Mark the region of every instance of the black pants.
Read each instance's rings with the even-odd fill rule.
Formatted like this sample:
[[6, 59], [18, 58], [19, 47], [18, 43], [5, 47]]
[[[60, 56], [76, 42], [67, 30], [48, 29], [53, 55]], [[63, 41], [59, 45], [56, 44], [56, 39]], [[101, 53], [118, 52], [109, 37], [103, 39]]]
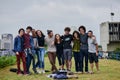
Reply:
[[88, 50], [86, 48], [85, 50], [81, 49], [80, 52], [80, 71], [83, 72], [84, 64], [84, 57], [85, 59], [85, 72], [88, 72]]
[[79, 72], [80, 70], [80, 52], [73, 52], [74, 56], [75, 64], [75, 68], [76, 72]]
[[57, 52], [57, 56], [59, 64], [59, 66], [64, 65], [64, 58], [63, 53]]

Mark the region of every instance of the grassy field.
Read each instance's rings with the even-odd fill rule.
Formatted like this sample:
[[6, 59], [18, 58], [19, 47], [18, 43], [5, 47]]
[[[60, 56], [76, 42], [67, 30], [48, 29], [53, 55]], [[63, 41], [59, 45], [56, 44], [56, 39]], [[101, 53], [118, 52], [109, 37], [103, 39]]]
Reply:
[[[111, 60], [104, 59], [100, 60], [100, 72], [96, 72], [96, 68], [95, 70], [95, 74], [82, 74], [78, 75], [79, 77], [77, 80], [120, 80], [120, 61], [112, 60]], [[11, 68], [16, 68], [16, 65], [12, 66], [11, 66], [1, 69], [0, 72], [0, 80], [53, 80], [51, 79], [46, 77], [48, 73], [49, 74], [51, 73], [49, 72], [45, 74], [37, 74], [39, 75], [34, 74], [27, 76], [20, 75], [16, 75], [16, 73], [13, 73], [8, 70]], [[51, 68], [49, 61], [47, 57], [45, 59], [45, 65], [46, 63], [45, 68], [46, 70], [50, 70], [50, 66]], [[74, 65], [74, 58], [73, 60], [73, 64], [72, 69], [73, 73], [75, 71], [74, 68], [75, 70]], [[76, 80], [77, 79], [70, 79], [72, 80]], [[58, 61], [57, 64], [58, 66]]]

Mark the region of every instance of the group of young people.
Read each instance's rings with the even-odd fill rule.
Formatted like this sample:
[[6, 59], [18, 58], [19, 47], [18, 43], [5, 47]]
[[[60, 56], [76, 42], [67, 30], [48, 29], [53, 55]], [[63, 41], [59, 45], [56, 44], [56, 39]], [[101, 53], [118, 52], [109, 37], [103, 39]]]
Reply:
[[[33, 27], [29, 26], [28, 26], [25, 31], [23, 28], [19, 29], [18, 34], [19, 35], [15, 37], [14, 44], [14, 50], [16, 54], [17, 60], [17, 67], [18, 69], [17, 74], [21, 74], [20, 64], [20, 60], [22, 59], [23, 65], [23, 69], [24, 75], [31, 74], [30, 71], [30, 66], [32, 61], [32, 68], [34, 72], [34, 73], [38, 74], [39, 73], [45, 73], [45, 65], [44, 61], [45, 51], [45, 43], [47, 46], [47, 50], [48, 56], [51, 66], [51, 71], [54, 72], [60, 70], [64, 70], [71, 71], [72, 63], [72, 54], [74, 55], [75, 67], [76, 72], [83, 73], [83, 72], [88, 73], [93, 73], [93, 63], [95, 62], [96, 67], [99, 72], [98, 57], [98, 46], [95, 35], [93, 33], [91, 30], [86, 33], [86, 29], [84, 26], [80, 26], [78, 30], [74, 31], [73, 34], [70, 34], [71, 29], [68, 27], [67, 26], [64, 30], [64, 35], [56, 34], [54, 35], [52, 30], [47, 30], [47, 36], [45, 36], [41, 30], [36, 30], [31, 28]], [[56, 67], [56, 57], [58, 58], [59, 66], [59, 68]], [[89, 59], [91, 70], [92, 71], [88, 71], [88, 59]], [[85, 71], [83, 70], [84, 68], [84, 60], [85, 62]], [[37, 63], [36, 61], [35, 56], [37, 56]], [[65, 68], [64, 64], [65, 66], [66, 64], [66, 70]], [[32, 35], [29, 34], [32, 33]]]

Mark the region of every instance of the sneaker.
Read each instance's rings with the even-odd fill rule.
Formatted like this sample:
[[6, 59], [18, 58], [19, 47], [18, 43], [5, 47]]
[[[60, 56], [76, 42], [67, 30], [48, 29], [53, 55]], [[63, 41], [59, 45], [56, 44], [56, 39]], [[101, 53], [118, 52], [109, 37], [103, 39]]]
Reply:
[[92, 74], [95, 72], [91, 71], [88, 73]]
[[42, 70], [42, 73], [45, 74], [45, 70]]
[[79, 74], [83, 74], [83, 72], [81, 71], [76, 72]]
[[67, 72], [71, 72], [71, 70], [69, 69], [67, 69]]
[[16, 73], [21, 76], [23, 74], [21, 73]]
[[86, 73], [85, 71], [85, 74], [89, 74], [88, 70]]
[[43, 72], [39, 69], [38, 68], [37, 73], [41, 74]]
[[37, 71], [34, 67], [33, 69], [34, 73], [37, 74], [39, 73]]
[[21, 72], [17, 72], [18, 75], [22, 75], [22, 73]]
[[26, 75], [32, 75], [32, 73], [31, 72], [27, 72]]

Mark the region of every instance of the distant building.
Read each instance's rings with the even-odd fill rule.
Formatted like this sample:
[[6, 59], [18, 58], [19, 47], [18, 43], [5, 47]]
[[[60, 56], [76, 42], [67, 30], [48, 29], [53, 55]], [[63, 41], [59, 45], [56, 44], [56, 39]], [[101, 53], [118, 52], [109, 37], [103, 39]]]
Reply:
[[1, 49], [5, 49], [12, 50], [13, 48], [13, 35], [11, 34], [2, 34], [1, 39]]
[[120, 22], [104, 22], [100, 24], [100, 43], [102, 46], [103, 51], [113, 51], [117, 48], [120, 48]]

